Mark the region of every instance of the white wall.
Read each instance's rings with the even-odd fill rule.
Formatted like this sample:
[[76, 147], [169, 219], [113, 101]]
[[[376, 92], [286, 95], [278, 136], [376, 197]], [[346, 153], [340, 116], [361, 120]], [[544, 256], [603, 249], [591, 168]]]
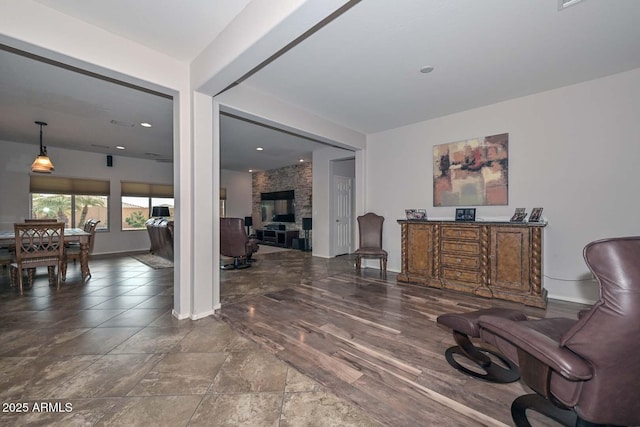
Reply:
[[234, 171], [221, 169], [220, 174], [220, 187], [226, 188], [227, 192], [226, 207], [226, 217], [238, 217], [243, 218], [252, 214], [252, 178], [251, 173]]
[[[150, 160], [114, 156], [113, 167], [106, 167], [106, 155], [58, 148], [47, 145], [47, 151], [55, 166], [55, 177], [65, 177], [109, 180], [111, 184], [109, 215], [110, 231], [96, 233], [94, 254], [149, 250], [149, 238], [146, 230], [136, 231], [121, 231], [120, 181], [128, 181], [173, 184], [173, 171], [172, 164], [160, 163]], [[7, 230], [13, 228], [13, 224], [29, 216], [30, 203], [29, 186], [30, 167], [39, 149], [37, 145], [3, 141], [0, 144], [0, 193], [2, 200], [0, 207], [0, 229]]]
[[477, 207], [477, 218], [509, 217], [516, 207], [544, 207], [543, 217], [550, 221], [544, 232], [544, 282], [551, 298], [579, 301], [593, 301], [597, 297], [595, 286], [582, 258], [582, 248], [590, 241], [607, 237], [640, 234], [635, 218], [630, 214], [640, 211], [640, 200], [637, 196], [637, 172], [640, 147], [637, 140], [640, 133], [640, 69], [496, 104], [367, 136], [367, 184], [366, 195], [367, 209], [385, 216], [384, 244], [389, 253], [389, 270], [400, 271], [400, 227], [395, 220], [403, 217], [405, 208], [426, 208], [430, 217], [453, 217], [454, 207], [433, 208], [433, 170], [432, 149], [434, 145], [505, 132], [509, 132], [509, 206]]

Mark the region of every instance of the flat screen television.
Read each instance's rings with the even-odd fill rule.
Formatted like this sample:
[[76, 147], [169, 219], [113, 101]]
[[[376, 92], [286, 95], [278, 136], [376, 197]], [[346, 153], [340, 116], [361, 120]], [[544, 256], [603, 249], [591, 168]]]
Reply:
[[270, 222], [295, 222], [295, 197], [294, 190], [287, 190], [289, 191], [284, 191], [261, 193], [261, 217], [263, 223]]

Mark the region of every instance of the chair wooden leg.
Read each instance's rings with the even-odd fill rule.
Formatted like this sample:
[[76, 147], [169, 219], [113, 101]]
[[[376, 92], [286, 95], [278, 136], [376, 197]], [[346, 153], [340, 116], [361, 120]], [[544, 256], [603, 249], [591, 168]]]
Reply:
[[53, 266], [47, 266], [48, 274], [49, 285], [52, 286], [53, 284], [55, 271], [55, 267]]
[[28, 268], [28, 276], [29, 286], [32, 287], [33, 287], [34, 282], [35, 278], [35, 273], [36, 269], [34, 268]]
[[60, 268], [61, 278], [62, 281], [66, 281], [67, 263], [66, 261], [63, 261]]
[[17, 275], [19, 290], [20, 295], [23, 295], [23, 276], [22, 270], [23, 269], [19, 268], [17, 270]]
[[360, 256], [356, 256], [356, 261], [355, 259], [356, 264], [355, 265], [357, 271], [361, 270], [361, 258]]
[[17, 273], [16, 275], [17, 270], [18, 269], [12, 266], [10, 268], [10, 285], [11, 287], [15, 287], [16, 285], [16, 279]]

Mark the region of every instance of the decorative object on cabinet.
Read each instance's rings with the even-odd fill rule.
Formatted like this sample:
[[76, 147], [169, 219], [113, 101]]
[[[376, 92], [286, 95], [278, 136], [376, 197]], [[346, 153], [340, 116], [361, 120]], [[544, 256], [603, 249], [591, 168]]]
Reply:
[[528, 213], [525, 212], [525, 208], [516, 208], [514, 214], [509, 221], [514, 222], [523, 222]]
[[415, 219], [418, 220], [426, 220], [427, 218], [427, 213], [425, 209], [417, 209], [415, 213]]
[[475, 221], [476, 209], [474, 208], [457, 208], [456, 211], [455, 220], [458, 221]]
[[417, 222], [398, 220], [401, 225], [401, 272], [398, 276], [398, 281], [422, 284], [432, 287], [456, 290], [483, 297], [502, 299], [542, 308], [546, 307], [546, 291], [543, 287], [542, 278], [542, 233], [545, 223], [520, 223], [498, 222], [467, 223], [452, 221], [436, 221], [432, 220]]
[[543, 209], [542, 207], [536, 207], [538, 208], [533, 208], [531, 213], [529, 217], [529, 222], [540, 222]]
[[433, 170], [434, 175], [433, 188], [434, 206], [455, 206], [474, 205], [478, 206], [493, 205], [508, 205], [508, 133], [470, 139], [463, 141], [433, 146]]
[[427, 218], [427, 213], [425, 209], [405, 209], [405, 211], [406, 219], [411, 220], [426, 220]]

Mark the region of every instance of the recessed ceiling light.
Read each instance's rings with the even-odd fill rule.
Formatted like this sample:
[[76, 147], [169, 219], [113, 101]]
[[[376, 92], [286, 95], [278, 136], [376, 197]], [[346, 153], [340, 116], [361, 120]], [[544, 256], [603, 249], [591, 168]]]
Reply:
[[430, 65], [427, 65], [420, 68], [420, 72], [426, 74], [432, 72], [434, 69], [434, 67]]
[[304, 159], [299, 159], [299, 162], [302, 162], [300, 163], [304, 162]]
[[256, 150], [259, 151], [263, 151], [264, 150], [263, 147], [257, 147]]
[[123, 150], [126, 148], [123, 146], [118, 145], [118, 146], [115, 147], [116, 149]]
[[253, 171], [253, 169], [249, 169], [248, 172], [252, 173]]
[[147, 122], [143, 122], [139, 124], [143, 127], [148, 128], [149, 128], [153, 126], [149, 123]]

